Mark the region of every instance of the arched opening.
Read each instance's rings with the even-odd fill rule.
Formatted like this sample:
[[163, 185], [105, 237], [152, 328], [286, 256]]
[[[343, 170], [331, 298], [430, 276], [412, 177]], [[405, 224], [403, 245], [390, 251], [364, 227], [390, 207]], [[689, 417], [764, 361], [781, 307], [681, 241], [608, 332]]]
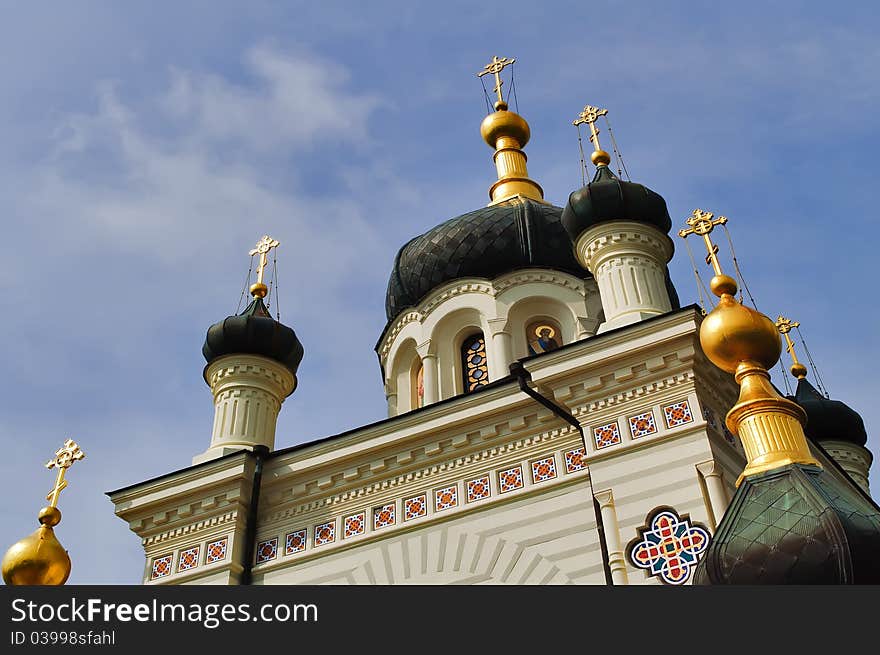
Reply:
[[482, 332], [477, 332], [465, 338], [461, 347], [461, 357], [463, 389], [465, 393], [471, 392], [489, 383], [488, 363], [485, 339]]
[[539, 354], [552, 351], [558, 349], [563, 343], [562, 331], [559, 325], [555, 320], [541, 318], [530, 321], [527, 326], [525, 337], [529, 355]]

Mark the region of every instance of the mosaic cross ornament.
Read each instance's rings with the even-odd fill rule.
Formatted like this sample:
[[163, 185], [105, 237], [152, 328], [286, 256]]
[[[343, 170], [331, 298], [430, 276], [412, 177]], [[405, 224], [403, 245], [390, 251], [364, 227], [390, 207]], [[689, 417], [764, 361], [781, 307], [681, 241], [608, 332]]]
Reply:
[[649, 516], [645, 526], [639, 528], [639, 536], [627, 545], [627, 554], [632, 564], [647, 571], [649, 575], [658, 576], [665, 584], [680, 585], [687, 581], [700, 556], [708, 547], [710, 538], [708, 530], [699, 524], [690, 522], [688, 515], [679, 516], [674, 509], [667, 507], [655, 509]]
[[507, 66], [516, 62], [515, 58], [510, 59], [503, 57], [493, 56], [492, 61], [484, 67], [485, 68], [476, 74], [479, 77], [489, 74], [493, 74], [496, 80], [496, 84], [493, 90], [498, 96], [497, 104], [507, 105], [503, 101], [502, 90], [503, 82], [500, 76], [501, 71]]
[[252, 256], [259, 254], [260, 260], [257, 271], [257, 283], [262, 283], [263, 279], [264, 271], [268, 263], [267, 256], [271, 249], [277, 248], [281, 243], [265, 234], [257, 243], [254, 249], [248, 252]]
[[83, 459], [85, 455], [76, 442], [68, 438], [62, 447], [56, 451], [55, 457], [47, 462], [45, 466], [50, 470], [54, 468], [58, 469], [55, 486], [45, 498], [50, 502], [50, 507], [57, 507], [58, 499], [62, 490], [66, 488], [68, 484], [65, 478], [66, 470], [76, 461]]

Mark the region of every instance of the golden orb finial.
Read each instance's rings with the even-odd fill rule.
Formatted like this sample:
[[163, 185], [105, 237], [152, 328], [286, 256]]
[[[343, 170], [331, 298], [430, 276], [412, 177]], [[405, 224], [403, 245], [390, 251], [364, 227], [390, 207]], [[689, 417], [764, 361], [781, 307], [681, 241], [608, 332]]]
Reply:
[[257, 282], [251, 285], [249, 289], [250, 294], [256, 298], [265, 298], [268, 292], [268, 288], [263, 282], [264, 272], [268, 262], [267, 256], [270, 251], [280, 245], [279, 241], [268, 236], [264, 235], [257, 243], [255, 248], [248, 252], [252, 257], [259, 254], [260, 258], [257, 271]]
[[488, 145], [495, 149], [494, 159], [499, 179], [489, 188], [490, 204], [497, 204], [519, 196], [543, 201], [543, 191], [539, 184], [529, 178], [526, 164], [527, 158], [522, 149], [530, 140], [530, 128], [524, 118], [508, 109], [508, 104], [503, 97], [501, 73], [506, 66], [513, 64], [516, 60], [496, 56], [480, 71], [476, 73], [479, 78], [489, 74], [494, 75], [496, 84], [493, 90], [498, 96], [494, 104], [495, 111], [491, 113], [483, 120], [480, 128], [481, 136]]
[[68, 485], [65, 476], [66, 470], [76, 461], [83, 459], [85, 455], [74, 440], [67, 439], [64, 445], [46, 465], [48, 469], [56, 468], [58, 472], [55, 485], [47, 496], [50, 504], [40, 510], [38, 517], [39, 527], [35, 532], [12, 545], [6, 552], [0, 565], [2, 576], [7, 585], [63, 585], [68, 578], [71, 570], [71, 562], [67, 552], [56, 538], [53, 528], [61, 522], [61, 511], [56, 507], [60, 494]]

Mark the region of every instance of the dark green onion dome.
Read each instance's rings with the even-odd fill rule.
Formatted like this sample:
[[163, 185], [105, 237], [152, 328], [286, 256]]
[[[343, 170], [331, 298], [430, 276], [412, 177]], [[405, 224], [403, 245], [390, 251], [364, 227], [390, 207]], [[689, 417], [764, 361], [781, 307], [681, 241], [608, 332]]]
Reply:
[[880, 578], [880, 509], [852, 485], [843, 482], [829, 472], [810, 465], [793, 464], [763, 473], [746, 477], [738, 488], [694, 574], [694, 584], [742, 584], [746, 585], [807, 584], [879, 584]]
[[295, 375], [304, 353], [303, 347], [293, 330], [272, 318], [265, 305], [262, 298], [255, 298], [241, 314], [230, 316], [208, 328], [206, 339], [202, 349], [203, 355], [208, 363], [224, 355], [241, 353], [265, 356], [278, 362], [287, 368]]
[[437, 287], [455, 279], [475, 277], [491, 280], [514, 270], [532, 267], [549, 268], [569, 273], [579, 278], [590, 277], [589, 273], [578, 264], [567, 236], [560, 222], [561, 208], [526, 198], [520, 198], [467, 213], [447, 221], [406, 243], [397, 254], [386, 292], [386, 313], [389, 323], [406, 308], [415, 306]]
[[854, 410], [841, 401], [827, 399], [816, 390], [804, 377], [798, 380], [795, 396], [790, 397], [807, 412], [807, 422], [804, 428], [805, 435], [815, 442], [840, 441], [865, 446], [867, 439], [867, 435], [862, 417]]
[[592, 182], [570, 194], [568, 202], [562, 215], [562, 223], [572, 242], [576, 243], [581, 234], [591, 227], [600, 223], [618, 220], [635, 221], [651, 225], [667, 235], [672, 225], [665, 201], [662, 196], [639, 184], [618, 179], [606, 165], [599, 165]]

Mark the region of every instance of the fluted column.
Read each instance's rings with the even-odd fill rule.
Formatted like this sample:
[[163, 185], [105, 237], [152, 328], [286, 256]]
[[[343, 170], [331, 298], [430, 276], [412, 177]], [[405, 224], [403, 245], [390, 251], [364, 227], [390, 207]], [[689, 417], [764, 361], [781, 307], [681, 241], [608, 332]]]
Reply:
[[613, 585], [628, 585], [628, 579], [625, 560], [625, 555], [621, 546], [617, 516], [612, 491], [609, 489], [594, 493], [594, 496], [599, 505], [608, 553], [608, 562]]
[[509, 375], [509, 367], [513, 360], [513, 342], [512, 335], [507, 328], [508, 322], [506, 318], [488, 320], [491, 339], [491, 346], [487, 348], [489, 376], [491, 382]]
[[431, 347], [432, 343], [430, 339], [417, 346], [417, 351], [422, 360], [423, 372], [423, 400], [424, 406], [436, 402], [440, 399], [439, 394], [439, 378], [437, 358], [436, 354]]
[[721, 520], [729, 502], [727, 491], [723, 479], [723, 473], [719, 465], [713, 459], [699, 464], [695, 466], [705, 482], [705, 487], [708, 498], [707, 499], [713, 515], [713, 523], [712, 528], [715, 529]]
[[205, 376], [214, 397], [215, 413], [211, 444], [208, 450], [192, 459], [194, 464], [210, 460], [238, 450], [249, 449], [260, 444], [273, 451], [278, 413], [285, 398], [291, 394], [296, 385], [296, 378], [287, 367], [269, 358], [256, 355], [234, 354], [216, 358], [205, 369]]
[[580, 263], [592, 273], [597, 282], [606, 320], [599, 328], [599, 333], [671, 311], [671, 304], [666, 286], [665, 267], [673, 252], [673, 245], [668, 236], [652, 226], [633, 221], [611, 221], [598, 224], [584, 231], [577, 240], [576, 251]]

